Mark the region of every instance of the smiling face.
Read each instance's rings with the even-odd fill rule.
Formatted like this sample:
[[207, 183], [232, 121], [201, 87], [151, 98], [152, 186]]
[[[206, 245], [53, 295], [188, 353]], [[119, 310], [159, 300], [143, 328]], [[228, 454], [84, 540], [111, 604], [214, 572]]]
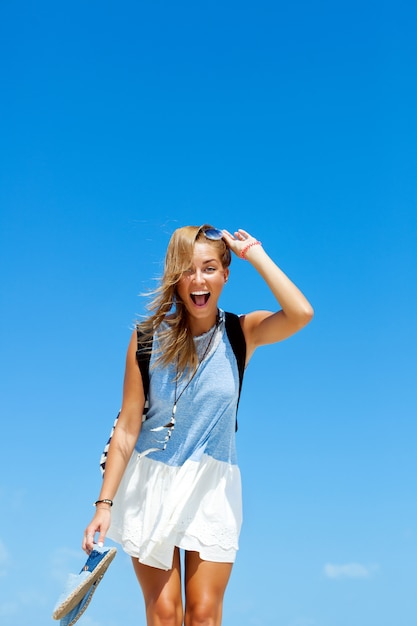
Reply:
[[177, 294], [184, 304], [188, 314], [191, 328], [196, 332], [206, 332], [215, 322], [217, 315], [218, 300], [229, 274], [229, 269], [223, 267], [218, 249], [215, 245], [205, 241], [197, 241], [194, 245], [193, 253], [190, 267], [183, 273], [177, 285]]

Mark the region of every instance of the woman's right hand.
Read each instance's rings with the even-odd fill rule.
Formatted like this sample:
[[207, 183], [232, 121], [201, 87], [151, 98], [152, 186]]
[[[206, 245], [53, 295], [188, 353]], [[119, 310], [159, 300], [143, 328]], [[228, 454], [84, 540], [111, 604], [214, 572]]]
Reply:
[[[106, 463], [106, 468], [99, 499], [96, 503], [96, 512], [90, 523], [85, 530], [81, 548], [89, 555], [93, 549], [94, 543], [98, 545], [104, 545], [105, 538], [111, 522], [111, 506], [108, 501], [116, 493], [140, 432], [145, 399], [141, 373], [136, 359], [137, 343], [137, 334], [135, 329], [131, 336], [127, 353], [122, 405], [118, 420], [109, 446]], [[98, 532], [97, 542], [94, 541]]]
[[[82, 549], [89, 555], [93, 549], [94, 542], [101, 547], [104, 545], [105, 538], [111, 521], [111, 512], [110, 507], [101, 505], [101, 506], [97, 508], [95, 515], [85, 531], [82, 544]], [[95, 540], [96, 533], [99, 533], [97, 541], [96, 543]]]

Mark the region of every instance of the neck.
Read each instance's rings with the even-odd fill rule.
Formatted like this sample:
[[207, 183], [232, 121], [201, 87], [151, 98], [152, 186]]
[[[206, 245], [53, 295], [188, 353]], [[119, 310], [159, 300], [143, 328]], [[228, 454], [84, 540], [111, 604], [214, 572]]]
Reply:
[[210, 316], [209, 318], [201, 319], [201, 320], [193, 318], [189, 318], [189, 325], [191, 333], [194, 337], [201, 335], [209, 331], [217, 322], [219, 317], [218, 312], [216, 312], [215, 316]]

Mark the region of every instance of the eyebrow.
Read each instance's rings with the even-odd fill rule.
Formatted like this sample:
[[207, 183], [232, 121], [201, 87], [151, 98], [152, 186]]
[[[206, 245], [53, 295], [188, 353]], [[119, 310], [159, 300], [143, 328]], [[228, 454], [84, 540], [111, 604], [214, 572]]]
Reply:
[[[221, 264], [221, 262], [220, 260], [216, 258], [212, 258], [212, 259], [203, 260], [202, 263], [202, 265], [207, 265], [211, 263], [216, 263]], [[195, 265], [194, 262], [191, 262], [190, 266], [194, 266]]]
[[[221, 263], [219, 259], [213, 258], [214, 259], [210, 259], [202, 261], [202, 265], [206, 265], [212, 263]], [[195, 265], [194, 262], [191, 262], [190, 267], [191, 267]]]

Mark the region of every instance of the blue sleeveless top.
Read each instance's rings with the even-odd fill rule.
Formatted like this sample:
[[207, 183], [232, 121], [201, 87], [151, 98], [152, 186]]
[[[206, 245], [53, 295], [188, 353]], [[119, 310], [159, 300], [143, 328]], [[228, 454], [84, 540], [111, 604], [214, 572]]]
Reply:
[[[190, 378], [185, 375], [178, 381], [176, 390], [175, 379], [176, 369], [174, 363], [168, 367], [152, 367], [155, 358], [152, 354], [150, 363], [149, 408], [147, 419], [143, 422], [140, 434], [135, 448], [140, 457], [145, 456], [168, 465], [181, 466], [186, 460], [199, 461], [204, 454], [229, 464], [237, 464], [235, 441], [235, 425], [239, 391], [239, 375], [236, 359], [225, 329], [225, 311], [219, 310], [219, 324], [202, 335], [194, 338], [197, 353], [200, 359], [205, 355], [189, 385], [185, 387]], [[175, 426], [169, 429], [175, 397], [178, 399], [175, 416]], [[154, 333], [154, 346], [158, 349], [158, 333]]]

